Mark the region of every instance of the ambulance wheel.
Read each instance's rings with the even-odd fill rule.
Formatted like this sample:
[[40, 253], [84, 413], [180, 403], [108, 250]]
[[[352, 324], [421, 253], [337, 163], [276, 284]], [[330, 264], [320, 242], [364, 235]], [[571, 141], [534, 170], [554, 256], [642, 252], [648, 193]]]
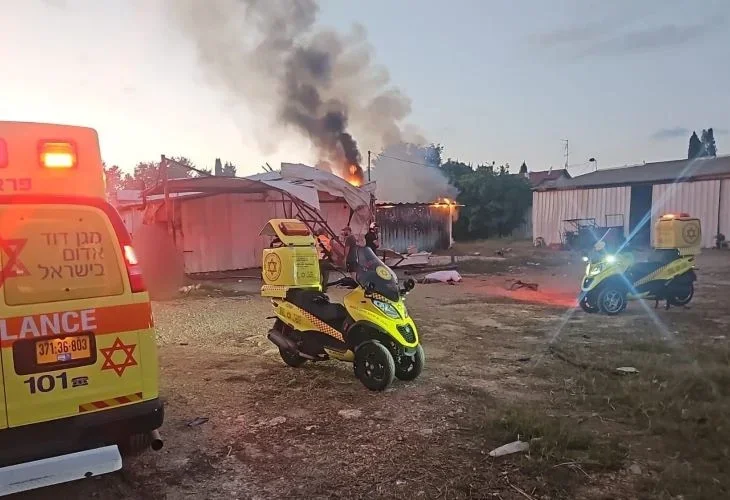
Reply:
[[396, 369], [394, 360], [389, 350], [383, 345], [376, 341], [369, 341], [358, 348], [355, 353], [354, 370], [356, 376], [364, 386], [373, 391], [382, 391], [389, 387], [394, 380]]
[[306, 361], [306, 359], [296, 353], [292, 353], [280, 348], [279, 352], [282, 359], [287, 365], [292, 367], [297, 368], [303, 365]]
[[401, 355], [397, 364], [395, 374], [399, 380], [408, 381], [415, 380], [421, 373], [425, 363], [425, 355], [422, 346], [419, 344], [416, 349], [416, 351], [413, 356]]
[[587, 313], [591, 314], [599, 312], [599, 307], [592, 304], [588, 302], [588, 297], [584, 297], [580, 302], [579, 304], [582, 310]]
[[598, 300], [598, 306], [602, 312], [610, 316], [619, 314], [626, 309], [627, 303], [627, 299], [625, 290], [619, 287], [609, 285], [604, 288], [599, 295]]
[[681, 307], [686, 305], [692, 300], [694, 293], [694, 288], [693, 283], [690, 282], [682, 291], [668, 298], [669, 303], [674, 306]]

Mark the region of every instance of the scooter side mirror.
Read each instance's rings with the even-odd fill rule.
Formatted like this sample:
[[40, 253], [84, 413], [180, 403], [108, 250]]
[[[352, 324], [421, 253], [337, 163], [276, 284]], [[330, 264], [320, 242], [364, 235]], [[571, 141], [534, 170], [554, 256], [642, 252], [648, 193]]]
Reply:
[[402, 294], [400, 295], [405, 295], [415, 288], [415, 281], [411, 278], [410, 278], [404, 282], [403, 290], [402, 288], [400, 292]]

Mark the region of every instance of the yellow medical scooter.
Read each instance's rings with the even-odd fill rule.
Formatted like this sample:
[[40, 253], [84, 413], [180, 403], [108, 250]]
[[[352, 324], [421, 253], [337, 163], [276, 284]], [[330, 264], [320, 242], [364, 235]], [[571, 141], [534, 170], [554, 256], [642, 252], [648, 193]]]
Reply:
[[313, 362], [334, 359], [353, 363], [355, 376], [370, 390], [381, 391], [389, 387], [394, 379], [413, 380], [419, 376], [425, 363], [424, 351], [420, 343], [416, 327], [406, 308], [405, 297], [416, 285], [411, 278], [400, 288], [396, 274], [367, 247], [356, 247], [355, 278], [346, 277], [329, 284], [343, 286], [352, 290], [344, 298], [343, 304], [330, 302], [329, 297], [321, 291], [319, 264], [314, 236], [303, 222], [293, 219], [271, 219], [262, 231], [260, 235], [273, 237], [270, 247], [263, 252], [261, 295], [271, 298], [276, 320], [267, 337], [278, 347], [282, 360], [291, 367], [298, 367], [309, 361]]

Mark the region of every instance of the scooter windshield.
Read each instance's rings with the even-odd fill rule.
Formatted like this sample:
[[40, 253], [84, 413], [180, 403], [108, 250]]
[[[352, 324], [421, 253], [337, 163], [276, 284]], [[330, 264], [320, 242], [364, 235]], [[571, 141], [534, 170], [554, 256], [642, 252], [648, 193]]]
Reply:
[[400, 293], [397, 278], [390, 268], [387, 267], [375, 254], [371, 248], [367, 247], [357, 247], [357, 263], [356, 280], [365, 289], [382, 295], [388, 299], [394, 301], [400, 300]]

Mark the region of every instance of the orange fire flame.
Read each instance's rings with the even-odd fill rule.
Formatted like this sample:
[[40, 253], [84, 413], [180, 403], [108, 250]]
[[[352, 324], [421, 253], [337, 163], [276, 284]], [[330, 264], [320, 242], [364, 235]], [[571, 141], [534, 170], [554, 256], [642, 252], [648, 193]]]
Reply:
[[358, 174], [358, 167], [355, 165], [350, 165], [348, 171], [348, 175], [346, 179], [348, 182], [354, 186], [359, 187], [362, 185], [362, 180]]

